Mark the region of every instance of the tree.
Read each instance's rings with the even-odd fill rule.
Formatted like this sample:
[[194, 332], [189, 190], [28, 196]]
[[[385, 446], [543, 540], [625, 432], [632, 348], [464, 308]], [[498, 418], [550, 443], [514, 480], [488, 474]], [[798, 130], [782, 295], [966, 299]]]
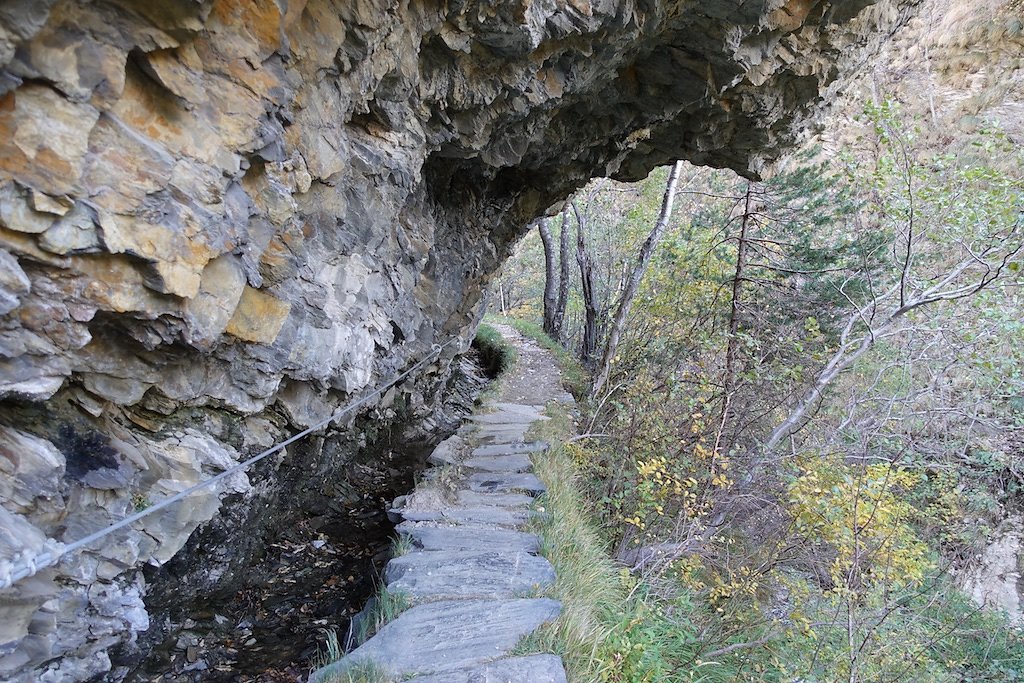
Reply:
[[[960, 159], [950, 155], [931, 155], [914, 148], [913, 129], [908, 127], [892, 104], [868, 107], [877, 137], [879, 155], [874, 161], [867, 190], [874, 199], [868, 208], [874, 212], [874, 222], [889, 229], [888, 267], [848, 278], [837, 290], [852, 306], [839, 334], [837, 347], [818, 372], [812, 384], [765, 439], [764, 448], [767, 453], [798, 431], [821, 403], [829, 386], [881, 341], [907, 333], [915, 323], [911, 315], [926, 307], [970, 299], [1001, 279], [1019, 273], [1021, 252], [1024, 248], [1024, 227], [1021, 223], [1021, 181], [990, 166], [987, 159]], [[856, 302], [845, 286], [857, 276], [868, 280], [866, 300]]]
[[569, 204], [561, 212], [561, 222], [558, 253], [556, 257], [549, 219], [541, 219], [537, 224], [544, 251], [545, 271], [543, 305], [543, 331], [554, 339], [561, 341], [564, 335], [565, 318], [570, 284], [570, 263]]
[[662, 201], [661, 211], [651, 231], [640, 250], [633, 268], [619, 299], [614, 317], [611, 323], [603, 354], [596, 373], [591, 392], [592, 396], [597, 396], [606, 384], [626, 320], [640, 286], [641, 281], [654, 253], [668, 226], [671, 218], [677, 185], [683, 162], [675, 163], [670, 171]]
[[598, 344], [600, 311], [592, 261], [587, 248], [585, 232], [586, 226], [576, 202], [571, 203], [577, 222], [576, 243], [577, 241], [576, 258], [580, 272], [582, 293], [585, 312], [583, 329], [579, 357], [586, 364], [591, 363], [596, 353]]
[[543, 331], [551, 337], [557, 337], [557, 295], [558, 283], [556, 269], [556, 255], [554, 250], [553, 241], [547, 217], [537, 222], [538, 231], [542, 241], [544, 254], [545, 270], [543, 301]]
[[553, 337], [560, 342], [564, 340], [565, 319], [570, 285], [570, 248], [569, 215], [570, 208], [567, 204], [561, 214], [561, 223], [559, 239], [559, 281], [558, 294], [553, 322]]

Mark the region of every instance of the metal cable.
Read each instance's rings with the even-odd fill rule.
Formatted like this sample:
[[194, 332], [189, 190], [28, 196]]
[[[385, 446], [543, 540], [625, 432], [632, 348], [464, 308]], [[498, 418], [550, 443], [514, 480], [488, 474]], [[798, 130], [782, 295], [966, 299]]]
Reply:
[[174, 495], [164, 499], [102, 529], [55, 550], [45, 550], [34, 557], [25, 558], [26, 566], [0, 576], [0, 590], [6, 589], [15, 583], [36, 573], [40, 570], [54, 565], [62, 558], [83, 548], [106, 536], [171, 505], [202, 489], [245, 469], [358, 408], [404, 379], [424, 365], [438, 357], [445, 348], [459, 339], [454, 338], [442, 345], [435, 345], [432, 353], [392, 379], [387, 383], [348, 405], [334, 412], [330, 416], [251, 458], [229, 468], [209, 479], [198, 483]]

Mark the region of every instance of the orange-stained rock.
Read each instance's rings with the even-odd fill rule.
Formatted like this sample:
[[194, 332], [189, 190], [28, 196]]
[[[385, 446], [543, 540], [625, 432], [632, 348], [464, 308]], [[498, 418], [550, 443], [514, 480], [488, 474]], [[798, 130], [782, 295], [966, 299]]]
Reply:
[[247, 286], [242, 292], [238, 305], [226, 327], [228, 333], [244, 341], [268, 344], [275, 342], [289, 314], [291, 305], [259, 290]]
[[99, 111], [90, 105], [71, 102], [50, 87], [37, 84], [27, 84], [4, 96], [4, 105], [0, 105], [0, 172], [6, 178], [16, 178], [22, 183], [46, 193], [55, 195], [72, 194], [80, 189], [78, 182], [82, 172], [88, 145], [89, 133], [99, 117]]

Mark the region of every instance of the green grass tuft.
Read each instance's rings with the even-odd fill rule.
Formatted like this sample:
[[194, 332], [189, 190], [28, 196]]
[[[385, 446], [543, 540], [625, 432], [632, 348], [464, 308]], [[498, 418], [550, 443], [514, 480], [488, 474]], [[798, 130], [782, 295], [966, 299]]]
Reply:
[[545, 652], [562, 656], [569, 683], [674, 683], [684, 681], [715, 683], [739, 680], [736, 668], [727, 663], [700, 661], [698, 636], [689, 616], [693, 609], [683, 591], [673, 601], [651, 595], [646, 585], [610, 559], [595, 512], [569, 450], [558, 445], [572, 433], [572, 420], [562, 405], [550, 404], [546, 412], [551, 419], [531, 430], [531, 438], [543, 438], [554, 444], [552, 450], [534, 457], [534, 471], [545, 483], [548, 491], [536, 502], [549, 516], [533, 524], [541, 539], [541, 550], [556, 569], [556, 584], [547, 594], [563, 603], [559, 618], [522, 640], [517, 649], [518, 654]]
[[329, 673], [321, 678], [317, 679], [315, 683], [397, 683], [395, 679], [375, 665], [371, 664], [358, 664], [349, 669], [339, 672]]
[[562, 448], [556, 448], [536, 460], [535, 472], [546, 483], [548, 490], [537, 502], [551, 516], [540, 525], [542, 552], [554, 566], [558, 578], [551, 595], [562, 602], [562, 613], [553, 623], [537, 631], [519, 645], [522, 652], [549, 652], [562, 655], [569, 681], [602, 681], [601, 671], [603, 664], [598, 654], [623, 610], [626, 594], [619, 570], [606, 555], [603, 542], [592, 525], [583, 493], [574, 475], [568, 454]]
[[410, 536], [403, 534], [399, 534], [392, 540], [391, 557], [399, 557], [407, 554], [413, 550], [413, 542]]
[[360, 624], [356, 636], [356, 642], [361, 644], [365, 642], [375, 634], [385, 625], [396, 618], [404, 611], [411, 606], [409, 596], [403, 592], [397, 591], [389, 591], [387, 587], [383, 585], [373, 599], [373, 603], [368, 615]]
[[491, 377], [495, 377], [508, 370], [514, 365], [516, 358], [515, 348], [505, 340], [503, 336], [492, 326], [482, 323], [478, 328], [472, 346], [477, 350], [484, 368]]
[[318, 645], [317, 654], [313, 660], [312, 666], [315, 670], [329, 665], [339, 660], [344, 654], [338, 638], [337, 629], [331, 629], [324, 629], [325, 641], [322, 649]]

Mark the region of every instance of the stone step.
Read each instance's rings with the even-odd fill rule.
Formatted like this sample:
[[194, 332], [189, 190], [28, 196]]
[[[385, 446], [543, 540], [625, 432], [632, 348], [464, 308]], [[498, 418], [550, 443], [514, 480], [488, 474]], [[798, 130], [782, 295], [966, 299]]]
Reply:
[[466, 669], [445, 673], [413, 677], [407, 683], [566, 683], [566, 674], [560, 657], [549, 654], [543, 654], [498, 660]]
[[490, 444], [520, 442], [524, 442], [529, 426], [523, 425], [521, 426], [493, 426], [481, 427], [467, 436], [472, 440], [480, 444]]
[[423, 523], [404, 522], [397, 526], [397, 532], [410, 538], [414, 546], [426, 550], [500, 550], [513, 553], [520, 552], [535, 554], [539, 552], [540, 542], [537, 535], [509, 529], [486, 528], [462, 526], [440, 526], [430, 522]]
[[491, 472], [524, 472], [532, 469], [532, 462], [527, 454], [506, 454], [493, 456], [473, 456], [464, 461], [462, 465], [469, 468]]
[[447, 522], [452, 524], [491, 525], [513, 527], [524, 525], [535, 513], [527, 509], [510, 509], [492, 506], [482, 507], [449, 507], [433, 510], [418, 510], [393, 509], [389, 511], [389, 518], [398, 517], [406, 521], [419, 522]]
[[481, 446], [473, 449], [471, 453], [471, 457], [480, 457], [532, 453], [542, 452], [549, 449], [549, 444], [543, 441], [533, 441], [531, 442], [519, 442], [497, 443]]
[[483, 410], [500, 411], [542, 416], [545, 409], [544, 404], [525, 404], [502, 402], [487, 402], [483, 404]]
[[480, 551], [437, 550], [433, 551], [416, 551], [391, 559], [383, 575], [389, 591], [405, 593], [415, 602], [458, 599], [523, 597], [533, 591], [551, 586], [555, 579], [555, 572], [548, 560], [533, 554], [500, 550]]
[[528, 427], [537, 421], [549, 420], [549, 418], [538, 413], [528, 414], [522, 412], [502, 411], [497, 412], [472, 415], [468, 419], [469, 422], [480, 425], [492, 425], [501, 426], [512, 425]]
[[477, 473], [470, 476], [467, 481], [471, 491], [478, 492], [490, 492], [523, 491], [535, 494], [546, 492], [546, 486], [532, 473], [513, 473], [509, 474], [491, 473]]
[[456, 500], [460, 506], [469, 507], [494, 506], [513, 508], [529, 507], [534, 501], [533, 497], [524, 494], [508, 493], [482, 493], [466, 490], [458, 490], [456, 494]]
[[309, 679], [310, 683], [326, 683], [356, 665], [375, 665], [388, 675], [401, 678], [413, 674], [432, 674], [456, 671], [480, 665], [504, 657], [515, 648], [520, 639], [543, 624], [556, 618], [560, 611], [560, 604], [554, 600], [543, 598], [529, 599], [442, 601], [414, 606], [383, 627], [369, 640], [338, 661], [313, 673]]

